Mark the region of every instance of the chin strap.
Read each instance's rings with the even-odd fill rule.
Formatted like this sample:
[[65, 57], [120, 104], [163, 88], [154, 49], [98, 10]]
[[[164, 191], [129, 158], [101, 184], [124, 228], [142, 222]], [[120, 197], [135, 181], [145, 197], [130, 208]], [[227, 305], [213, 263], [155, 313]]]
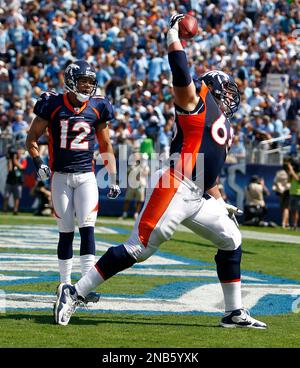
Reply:
[[91, 96], [80, 93], [76, 93], [76, 99], [77, 97], [78, 101], [82, 102], [86, 102], [91, 98], [89, 97]]

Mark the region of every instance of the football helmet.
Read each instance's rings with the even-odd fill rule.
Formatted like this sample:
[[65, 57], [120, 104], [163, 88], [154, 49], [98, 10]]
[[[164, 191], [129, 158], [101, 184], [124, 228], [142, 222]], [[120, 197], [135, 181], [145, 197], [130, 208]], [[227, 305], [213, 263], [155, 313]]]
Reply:
[[[96, 71], [91, 64], [84, 60], [78, 60], [70, 64], [69, 64], [65, 70], [64, 76], [64, 80], [65, 88], [70, 92], [74, 93], [77, 99], [81, 102], [85, 102], [89, 100], [89, 98], [95, 95], [97, 87]], [[80, 78], [84, 78], [91, 79], [87, 89], [83, 90], [79, 90], [78, 82]]]
[[232, 77], [224, 72], [216, 70], [212, 70], [203, 74], [199, 77], [199, 80], [204, 81], [207, 86], [210, 87], [210, 91], [215, 98], [218, 104], [227, 118], [230, 118], [238, 109], [240, 102], [240, 93], [237, 85]]

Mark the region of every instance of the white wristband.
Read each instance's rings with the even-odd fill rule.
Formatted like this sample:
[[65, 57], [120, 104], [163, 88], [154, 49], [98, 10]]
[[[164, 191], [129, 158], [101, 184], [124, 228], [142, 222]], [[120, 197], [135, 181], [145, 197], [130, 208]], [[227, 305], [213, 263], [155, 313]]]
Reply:
[[177, 41], [179, 41], [178, 31], [175, 29], [172, 28], [168, 31], [167, 36], [167, 45], [168, 47], [173, 43]]

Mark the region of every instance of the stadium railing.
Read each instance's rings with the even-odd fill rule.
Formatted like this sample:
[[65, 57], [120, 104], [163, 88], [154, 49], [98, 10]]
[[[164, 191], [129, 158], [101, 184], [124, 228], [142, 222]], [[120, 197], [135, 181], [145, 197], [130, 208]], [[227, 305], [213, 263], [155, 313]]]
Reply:
[[[283, 161], [283, 157], [289, 153], [291, 146], [288, 144], [291, 137], [290, 134], [286, 136], [282, 136], [275, 138], [270, 139], [259, 142], [258, 146], [254, 155], [254, 163], [272, 165], [276, 164], [282, 165]], [[274, 148], [274, 144], [276, 145]]]

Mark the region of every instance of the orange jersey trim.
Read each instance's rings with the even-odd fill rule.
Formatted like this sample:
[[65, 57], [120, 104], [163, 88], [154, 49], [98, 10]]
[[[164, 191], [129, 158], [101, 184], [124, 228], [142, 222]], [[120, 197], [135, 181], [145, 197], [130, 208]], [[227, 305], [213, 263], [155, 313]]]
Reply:
[[49, 135], [48, 140], [48, 144], [49, 160], [49, 166], [52, 170], [53, 160], [53, 138], [52, 129], [49, 125], [48, 129]]
[[86, 108], [88, 101], [83, 104], [79, 109], [78, 107], [78, 111], [75, 111], [74, 107], [71, 104], [68, 99], [67, 94], [66, 92], [63, 96], [63, 100], [66, 107], [75, 114], [79, 114]]
[[55, 115], [56, 115], [56, 114], [62, 107], [62, 105], [61, 105], [57, 107], [52, 113], [50, 117], [51, 120], [53, 120]]
[[100, 114], [98, 110], [96, 108], [92, 107], [92, 109], [95, 113], [98, 119], [100, 120]]

